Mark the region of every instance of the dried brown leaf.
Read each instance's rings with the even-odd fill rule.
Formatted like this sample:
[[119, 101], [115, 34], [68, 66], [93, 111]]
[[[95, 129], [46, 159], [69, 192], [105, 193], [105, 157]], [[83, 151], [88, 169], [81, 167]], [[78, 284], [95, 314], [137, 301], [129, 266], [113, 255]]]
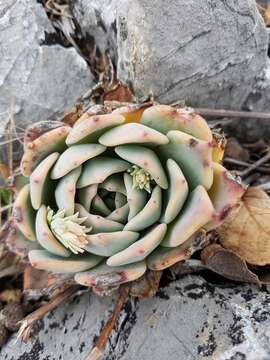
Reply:
[[265, 6], [267, 7], [264, 7], [257, 3], [257, 7], [259, 11], [262, 16], [266, 26], [269, 26], [270, 24], [270, 2]]
[[231, 250], [236, 254], [249, 263], [255, 265], [263, 265], [270, 264], [270, 198], [264, 191], [254, 187], [249, 187], [243, 197], [238, 208], [233, 210], [221, 227], [217, 229], [220, 237], [221, 244], [226, 248]]
[[161, 277], [162, 273], [162, 271], [153, 271], [149, 270], [139, 279], [135, 281], [131, 284], [130, 293], [130, 295], [136, 297], [144, 299], [146, 298], [150, 298], [155, 295], [158, 290]]
[[212, 244], [203, 249], [201, 256], [202, 261], [208, 269], [230, 280], [244, 282], [260, 284], [259, 278], [247, 268], [246, 262], [237, 255], [231, 251], [224, 248], [218, 244]]

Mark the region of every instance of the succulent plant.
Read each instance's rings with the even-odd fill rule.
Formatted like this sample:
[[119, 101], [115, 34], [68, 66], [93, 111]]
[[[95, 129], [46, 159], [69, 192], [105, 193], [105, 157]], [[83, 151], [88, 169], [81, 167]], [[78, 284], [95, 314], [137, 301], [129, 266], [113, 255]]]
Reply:
[[115, 109], [110, 114], [96, 115], [86, 113], [71, 127], [64, 124], [49, 131], [26, 143], [21, 164], [22, 174], [29, 178], [29, 182], [22, 188], [16, 199], [13, 212], [19, 231], [31, 242], [36, 242], [36, 248], [29, 250], [29, 259], [33, 267], [57, 273], [74, 273], [74, 280], [80, 284], [92, 287], [112, 287], [140, 278], [147, 269], [161, 270], [183, 259], [182, 250], [195, 239], [202, 229], [209, 231], [220, 225], [242, 196], [245, 188], [220, 164], [223, 154], [222, 141], [212, 133], [206, 121], [191, 110], [184, 108], [178, 109], [164, 105], [155, 105], [147, 108], [134, 105]]

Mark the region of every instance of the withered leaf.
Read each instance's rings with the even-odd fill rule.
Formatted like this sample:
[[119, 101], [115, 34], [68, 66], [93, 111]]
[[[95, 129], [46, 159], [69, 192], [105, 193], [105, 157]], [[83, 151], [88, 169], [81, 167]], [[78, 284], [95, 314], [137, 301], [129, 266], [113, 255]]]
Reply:
[[107, 91], [103, 94], [103, 101], [109, 101], [116, 100], [122, 102], [134, 102], [135, 99], [134, 96], [128, 87], [123, 84], [119, 82], [115, 85], [115, 86]]
[[255, 265], [263, 265], [270, 264], [270, 199], [264, 191], [254, 187], [249, 187], [243, 197], [238, 208], [233, 210], [221, 227], [217, 229], [220, 237], [221, 244], [226, 248], [231, 250], [236, 254], [249, 263]]
[[257, 7], [259, 11], [262, 16], [266, 26], [269, 26], [270, 24], [270, 4], [269, 1], [266, 7], [264, 7], [257, 3]]
[[155, 295], [158, 290], [161, 277], [162, 273], [162, 271], [156, 271], [148, 270], [142, 277], [135, 281], [131, 284], [130, 292], [131, 296], [137, 297], [142, 299], [149, 298]]
[[248, 269], [246, 262], [237, 255], [230, 250], [224, 248], [218, 244], [212, 244], [203, 249], [201, 256], [202, 261], [208, 269], [230, 280], [243, 282], [254, 283], [260, 285], [260, 281], [256, 274], [255, 274]]

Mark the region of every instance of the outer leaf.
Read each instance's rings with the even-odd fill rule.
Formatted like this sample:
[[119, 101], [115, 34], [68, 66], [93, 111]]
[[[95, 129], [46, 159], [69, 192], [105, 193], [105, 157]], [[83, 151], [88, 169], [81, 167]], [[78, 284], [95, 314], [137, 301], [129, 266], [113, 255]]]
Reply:
[[91, 254], [85, 254], [78, 256], [73, 256], [73, 255], [68, 258], [63, 258], [52, 254], [45, 250], [32, 250], [29, 254], [29, 259], [32, 266], [38, 269], [44, 270], [51, 271], [55, 273], [76, 273], [82, 271], [87, 270], [95, 266], [101, 262], [102, 258]]
[[241, 184], [241, 182], [233, 177], [224, 167], [216, 163], [212, 164], [214, 171], [214, 180], [212, 186], [208, 192], [210, 198], [214, 206], [215, 210], [215, 215], [212, 221], [206, 225], [207, 230], [210, 230], [220, 225], [225, 219], [228, 215], [232, 208], [236, 206], [239, 202], [246, 189], [246, 187]]
[[32, 142], [29, 142], [26, 147], [24, 153], [21, 163], [21, 171], [24, 176], [29, 176], [37, 165], [45, 158], [50, 154], [54, 152], [62, 152], [66, 147], [65, 140], [71, 128], [67, 126], [63, 126], [52, 130], [43, 134]]
[[50, 192], [46, 183], [48, 182], [48, 175], [52, 167], [59, 156], [59, 153], [52, 153], [41, 162], [36, 168], [30, 176], [30, 194], [32, 206], [36, 211], [42, 205], [48, 196], [48, 192]]
[[115, 267], [110, 267], [104, 263], [98, 266], [94, 269], [90, 271], [79, 273], [75, 275], [75, 281], [82, 285], [90, 287], [100, 287], [98, 288], [106, 287], [110, 287], [120, 285], [127, 282], [133, 281], [141, 277], [145, 273], [146, 269], [146, 265], [144, 261], [137, 263], [123, 266]]
[[20, 191], [15, 201], [13, 208], [13, 216], [19, 229], [27, 239], [34, 241], [36, 238], [34, 228], [35, 211], [33, 210], [30, 199], [30, 185], [26, 184]]
[[120, 115], [115, 114], [97, 115], [90, 115], [89, 117], [85, 114], [83, 115], [84, 119], [82, 120], [78, 119], [78, 124], [73, 127], [69, 135], [66, 140], [66, 142], [69, 146], [78, 143], [92, 143], [96, 142], [99, 137], [106, 131], [115, 126], [120, 125], [124, 122], [124, 118]]
[[199, 139], [211, 142], [212, 140], [212, 134], [210, 129], [207, 123], [201, 116], [186, 108], [181, 108], [177, 109], [166, 105], [157, 105], [149, 108], [145, 110], [143, 114], [141, 119], [141, 123], [159, 131], [166, 134], [171, 130], [179, 130], [191, 135]]
[[124, 144], [139, 143], [145, 144], [148, 143], [151, 145], [158, 145], [167, 144], [169, 141], [167, 137], [163, 134], [153, 129], [148, 127], [141, 124], [133, 123], [128, 123], [130, 124], [125, 124], [114, 128], [108, 131], [99, 138], [99, 143], [105, 146], [109, 146], [110, 147]]

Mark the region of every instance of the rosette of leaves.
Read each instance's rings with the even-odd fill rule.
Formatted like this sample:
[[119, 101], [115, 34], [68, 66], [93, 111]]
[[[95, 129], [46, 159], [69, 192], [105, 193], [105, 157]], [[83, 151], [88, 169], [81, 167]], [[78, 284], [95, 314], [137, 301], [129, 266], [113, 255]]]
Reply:
[[161, 270], [172, 265], [181, 259], [183, 249], [193, 242], [201, 229], [211, 230], [220, 225], [242, 196], [245, 188], [220, 164], [223, 154], [223, 146], [212, 133], [206, 121], [189, 109], [178, 109], [163, 105], [156, 105], [146, 108], [135, 104], [118, 108], [110, 113], [100, 115], [89, 113], [83, 114], [72, 127], [63, 125], [42, 134], [34, 140], [26, 141], [21, 166], [22, 173], [30, 180], [21, 190], [16, 199], [13, 213], [20, 233], [37, 247], [29, 251], [29, 259], [33, 267], [56, 273], [72, 273], [77, 283], [91, 287], [116, 287], [123, 283], [139, 279], [148, 269]]

